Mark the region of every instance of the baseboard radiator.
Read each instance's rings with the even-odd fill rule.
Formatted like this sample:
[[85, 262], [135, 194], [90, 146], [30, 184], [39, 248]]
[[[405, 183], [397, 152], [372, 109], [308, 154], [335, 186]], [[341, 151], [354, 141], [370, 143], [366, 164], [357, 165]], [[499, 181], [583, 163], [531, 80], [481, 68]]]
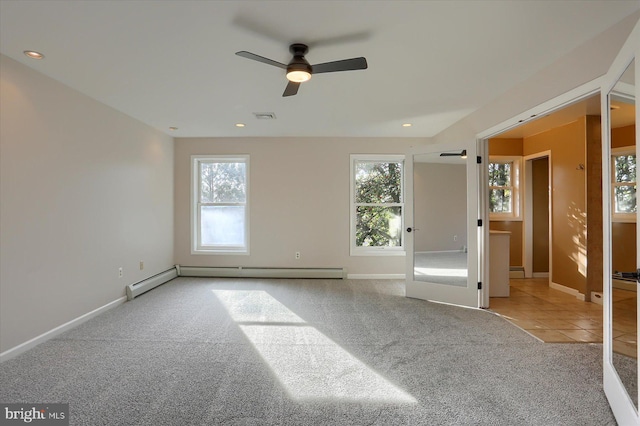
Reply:
[[201, 267], [177, 266], [179, 276], [192, 277], [225, 277], [248, 278], [291, 278], [342, 279], [346, 278], [346, 268], [277, 268], [255, 267]]
[[177, 266], [153, 276], [134, 284], [128, 285], [126, 288], [127, 300], [129, 301], [146, 292], [179, 276]]

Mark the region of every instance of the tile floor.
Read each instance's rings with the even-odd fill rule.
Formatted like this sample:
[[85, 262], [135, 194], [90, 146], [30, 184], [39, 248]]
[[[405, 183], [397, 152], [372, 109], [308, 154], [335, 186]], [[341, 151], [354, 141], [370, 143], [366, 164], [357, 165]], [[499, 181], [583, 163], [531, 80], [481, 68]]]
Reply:
[[[580, 342], [601, 343], [603, 336], [603, 305], [578, 300], [575, 296], [548, 287], [548, 278], [541, 279], [511, 279], [510, 298], [490, 298], [490, 309], [521, 328], [545, 342], [562, 343], [573, 343]], [[614, 289], [614, 350], [637, 358], [636, 325], [636, 293]]]

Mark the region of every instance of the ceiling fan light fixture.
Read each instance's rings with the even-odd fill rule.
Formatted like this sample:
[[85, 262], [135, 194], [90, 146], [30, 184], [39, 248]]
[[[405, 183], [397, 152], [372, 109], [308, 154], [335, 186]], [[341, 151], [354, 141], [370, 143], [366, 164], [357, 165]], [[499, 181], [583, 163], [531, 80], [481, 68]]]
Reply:
[[299, 83], [305, 82], [311, 79], [311, 73], [307, 71], [303, 70], [292, 70], [287, 72], [286, 76], [289, 81]]

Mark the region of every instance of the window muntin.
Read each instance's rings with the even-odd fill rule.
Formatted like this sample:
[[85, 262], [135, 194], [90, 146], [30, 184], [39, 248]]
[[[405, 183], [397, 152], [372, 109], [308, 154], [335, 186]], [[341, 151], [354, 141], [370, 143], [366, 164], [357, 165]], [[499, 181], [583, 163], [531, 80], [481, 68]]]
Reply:
[[615, 221], [635, 221], [637, 209], [636, 188], [636, 157], [634, 147], [625, 148], [614, 150], [612, 157], [612, 218]]
[[248, 253], [248, 193], [249, 188], [248, 173], [248, 156], [235, 157], [217, 156], [193, 156], [193, 166], [194, 173], [193, 180], [194, 193], [193, 218], [193, 253], [225, 254], [230, 253], [236, 254], [243, 253]]
[[403, 237], [404, 197], [404, 156], [358, 156], [351, 156], [351, 197], [352, 201], [351, 216], [351, 255], [363, 254], [367, 255], [376, 254], [404, 254]]
[[505, 220], [510, 220], [519, 219], [520, 213], [519, 181], [520, 177], [520, 159], [515, 157], [491, 157], [488, 167], [489, 171], [488, 175], [489, 189], [489, 207], [490, 215], [492, 220], [500, 219]]

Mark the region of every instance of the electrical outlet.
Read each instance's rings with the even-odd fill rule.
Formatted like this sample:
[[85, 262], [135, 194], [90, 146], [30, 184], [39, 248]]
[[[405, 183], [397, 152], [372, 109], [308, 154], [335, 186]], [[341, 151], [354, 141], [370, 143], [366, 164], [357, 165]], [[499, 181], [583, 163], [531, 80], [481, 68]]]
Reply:
[[144, 269], [144, 261], [140, 261], [139, 264], [139, 269], [142, 270]]
[[457, 235], [454, 235], [453, 237], [453, 241], [457, 241]]
[[295, 259], [300, 259], [301, 257], [301, 253], [299, 252], [295, 252]]
[[121, 266], [118, 271], [118, 277], [121, 278], [123, 277], [123, 269]]

